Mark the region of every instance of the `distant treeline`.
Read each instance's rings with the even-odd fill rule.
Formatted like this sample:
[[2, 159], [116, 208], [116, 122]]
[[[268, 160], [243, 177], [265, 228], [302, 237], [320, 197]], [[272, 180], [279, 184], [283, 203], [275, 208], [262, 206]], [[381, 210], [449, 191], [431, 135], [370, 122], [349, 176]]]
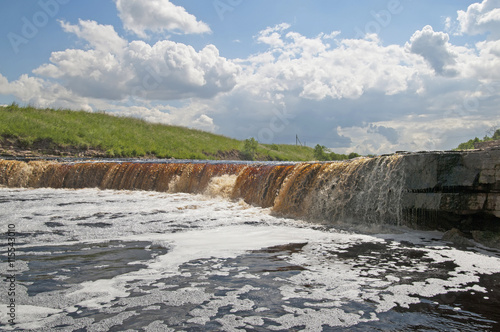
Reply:
[[475, 149], [474, 144], [477, 143], [491, 141], [500, 139], [500, 129], [497, 129], [491, 137], [487, 136], [485, 136], [482, 140], [477, 137], [468, 141], [464, 143], [459, 144], [456, 150], [460, 150]]
[[342, 154], [338, 154], [334, 152], [328, 152], [326, 147], [321, 145], [317, 144], [314, 149], [314, 158], [320, 161], [329, 161], [346, 160], [355, 158], [360, 157], [360, 155], [356, 153], [353, 152], [348, 155]]

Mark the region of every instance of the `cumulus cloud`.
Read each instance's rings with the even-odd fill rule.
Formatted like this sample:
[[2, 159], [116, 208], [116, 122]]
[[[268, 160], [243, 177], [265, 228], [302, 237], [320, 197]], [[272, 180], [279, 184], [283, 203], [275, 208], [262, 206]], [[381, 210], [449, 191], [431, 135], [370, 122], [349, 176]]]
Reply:
[[456, 54], [454, 54], [450, 48], [449, 38], [448, 34], [441, 32], [435, 32], [431, 26], [426, 26], [421, 30], [415, 32], [411, 38], [409, 45], [407, 42], [407, 47], [410, 52], [421, 55], [424, 59], [425, 58], [438, 75], [453, 76], [457, 75], [457, 71], [453, 67], [456, 63]]
[[81, 39], [86, 40], [89, 44], [88, 46], [98, 51], [118, 53], [127, 45], [127, 41], [118, 35], [113, 26], [109, 25], [101, 25], [94, 21], [87, 21], [79, 19], [79, 25], [72, 25], [64, 21], [60, 21], [61, 26], [65, 32], [72, 33]]
[[142, 106], [136, 105], [127, 105], [129, 106], [119, 105], [115, 106], [112, 114], [123, 116], [134, 117], [143, 119], [149, 122], [170, 125], [176, 125], [207, 131], [212, 132], [216, 132], [219, 128], [210, 116], [206, 114], [209, 110], [207, 106], [196, 101], [191, 101], [180, 107], [169, 106], [171, 105], [154, 105], [156, 106], [146, 105]]
[[285, 44], [281, 38], [281, 33], [286, 30], [290, 28], [290, 24], [286, 23], [282, 23], [273, 27], [269, 27], [259, 32], [256, 38], [257, 41], [261, 43], [267, 44], [273, 47], [280, 47]]
[[480, 55], [476, 57], [471, 61], [471, 68], [473, 75], [485, 81], [498, 84], [498, 80], [500, 80], [500, 40], [496, 40], [494, 41], [485, 41], [477, 43], [476, 47]]
[[[128, 42], [118, 36], [112, 26], [104, 26], [92, 21], [80, 21], [77, 26], [61, 22], [65, 31], [71, 32], [88, 42], [89, 50], [73, 49], [52, 53], [49, 64], [45, 64], [34, 70], [35, 74], [49, 78], [57, 79], [65, 86], [76, 94], [87, 97], [118, 100], [130, 95], [150, 100], [168, 100], [194, 97], [209, 98], [220, 92], [230, 90], [234, 87], [238, 68], [234, 63], [220, 56], [217, 47], [208, 45], [198, 52], [191, 46], [167, 40], [159, 41], [152, 46], [142, 41]], [[103, 36], [101, 40], [96, 36]]]
[[26, 74], [21, 75], [17, 80], [10, 82], [0, 74], [0, 94], [8, 95], [12, 95], [26, 103], [41, 107], [51, 107], [60, 108], [81, 109], [91, 111], [92, 109], [87, 98], [76, 95], [56, 82], [47, 81], [40, 78], [33, 77]]
[[457, 11], [460, 28], [460, 33], [464, 34], [475, 35], [491, 32], [491, 39], [500, 39], [500, 0], [483, 0], [483, 2], [470, 5], [466, 11]]
[[134, 73], [128, 68], [121, 67], [121, 61], [114, 55], [110, 53], [104, 53], [94, 50], [87, 51], [75, 49], [52, 53], [50, 60], [53, 63], [43, 65], [33, 71], [35, 74], [49, 78], [59, 79], [61, 83], [76, 94], [81, 96], [108, 99], [120, 99], [124, 97], [128, 89], [126, 83], [132, 79]]
[[165, 40], [151, 46], [141, 41], [134, 41], [129, 46], [126, 61], [135, 67], [135, 79], [130, 81], [129, 85], [133, 90], [138, 88], [139, 96], [149, 99], [166, 100], [192, 98], [190, 97], [210, 98], [221, 92], [231, 90], [236, 83], [236, 77], [239, 69], [234, 63], [220, 56], [217, 48], [213, 45], [208, 45], [197, 53], [192, 46]]
[[388, 95], [400, 93], [408, 89], [409, 85], [415, 84], [418, 74], [430, 73], [425, 67], [419, 57], [408, 52], [404, 48], [394, 45], [383, 47], [376, 35], [370, 35], [365, 39], [359, 40], [351, 39], [335, 40], [334, 47], [327, 43], [328, 38], [323, 35], [313, 38], [306, 37], [296, 32], [283, 33], [289, 28], [289, 24], [281, 24], [274, 27], [265, 29], [258, 34], [256, 39], [271, 46], [268, 51], [247, 59], [245, 75], [240, 78], [239, 85], [256, 94], [268, 95], [273, 92], [292, 91], [307, 99], [320, 100], [327, 98], [337, 99], [348, 98], [357, 99], [367, 91], [372, 90], [380, 91]]
[[377, 133], [385, 137], [390, 143], [395, 144], [397, 143], [399, 136], [399, 135], [395, 129], [393, 128], [377, 125], [370, 124], [368, 132], [371, 133]]
[[203, 114], [202, 114], [193, 122], [193, 126], [196, 128], [201, 130], [213, 132], [218, 128], [214, 123], [213, 119], [208, 116], [209, 115]]
[[[323, 34], [310, 38], [294, 31], [285, 31], [291, 28], [287, 25], [280, 25], [263, 30], [257, 35], [257, 39], [265, 37], [270, 49], [238, 62], [243, 68], [236, 87], [229, 94], [223, 94], [218, 97], [218, 108], [233, 113], [241, 114], [238, 121], [231, 117], [214, 116], [214, 120], [229, 136], [246, 137], [253, 136], [267, 143], [278, 141], [288, 135], [288, 140], [295, 133], [302, 135], [306, 141], [318, 142], [329, 147], [337, 147], [349, 145], [351, 141], [348, 137], [339, 135], [336, 128], [351, 126], [366, 121], [367, 113], [375, 119], [399, 114], [400, 109], [389, 108], [382, 110], [384, 100], [404, 94], [417, 94], [421, 89], [426, 77], [433, 77], [434, 73], [421, 56], [412, 53], [403, 47], [397, 45], [383, 46], [376, 35], [370, 35], [363, 39], [336, 39], [337, 33], [327, 36]], [[389, 128], [377, 128], [379, 137], [392, 142], [397, 139], [397, 134]]]
[[445, 77], [437, 77], [425, 83], [427, 87], [426, 92], [421, 95], [404, 94], [386, 104], [371, 101], [378, 114], [371, 113], [369, 117], [364, 116], [350, 124], [340, 122], [338, 133], [350, 139], [352, 143], [337, 150], [341, 152], [360, 151], [357, 153], [386, 153], [401, 150], [411, 151], [426, 150], [438, 150], [455, 148], [459, 144], [473, 137], [484, 135], [487, 129], [500, 121], [497, 105], [499, 101], [500, 86], [483, 83], [469, 79], [452, 80]]
[[[481, 130], [488, 119], [499, 119], [493, 101], [498, 99], [498, 89], [492, 87], [500, 67], [497, 44], [492, 41], [485, 41], [472, 46], [458, 46], [451, 44], [448, 34], [425, 27], [414, 34], [405, 45], [383, 45], [377, 35], [368, 35], [363, 39], [342, 39], [336, 32], [328, 39], [324, 34], [308, 37], [296, 32], [286, 23], [265, 29], [256, 35], [256, 40], [269, 46], [267, 50], [238, 61], [243, 69], [236, 86], [231, 92], [217, 97], [217, 107], [223, 114], [212, 117], [226, 135], [243, 138], [253, 136], [269, 143], [284, 140], [289, 142], [297, 134], [309, 143], [319, 143], [340, 152], [385, 153], [401, 150], [441, 149], [454, 147], [473, 131]], [[470, 129], [459, 138], [454, 130], [460, 131], [456, 125], [450, 125], [450, 130], [441, 128], [439, 124], [456, 123], [457, 119], [475, 116], [479, 113], [483, 114], [470, 123]], [[281, 122], [276, 110], [286, 109], [287, 117]], [[432, 121], [432, 126], [426, 127], [427, 121]], [[414, 114], [421, 114], [422, 118], [415, 118]], [[239, 119], [230, 116], [238, 113]]]
[[138, 0], [115, 0], [118, 11], [125, 28], [142, 38], [147, 38], [147, 31], [155, 33], [171, 32], [185, 34], [193, 34], [210, 33], [211, 29], [205, 22], [198, 21], [194, 15], [188, 13], [183, 7], [175, 5], [168, 0], [150, 0], [146, 1]]
[[460, 76], [478, 80], [485, 82], [493, 83], [500, 78], [500, 36], [500, 0], [483, 0], [482, 2], [473, 4], [468, 7], [466, 11], [458, 10], [456, 21], [449, 17], [446, 20], [446, 28], [450, 31], [455, 31], [455, 35], [488, 35], [485, 40], [477, 41], [473, 47], [468, 45], [463, 47], [454, 46], [447, 43], [446, 48], [448, 52], [456, 56], [456, 66], [454, 66], [460, 74]]

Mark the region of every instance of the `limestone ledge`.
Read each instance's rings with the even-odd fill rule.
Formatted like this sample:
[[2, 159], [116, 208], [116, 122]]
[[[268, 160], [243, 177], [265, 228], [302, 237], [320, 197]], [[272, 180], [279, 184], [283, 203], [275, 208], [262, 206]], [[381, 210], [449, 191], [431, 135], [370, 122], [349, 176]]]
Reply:
[[404, 160], [403, 166], [405, 175], [404, 191], [402, 195], [402, 208], [407, 222], [417, 227], [422, 228], [432, 225], [443, 230], [455, 228], [470, 234], [479, 230], [486, 231], [500, 232], [500, 149], [439, 152], [428, 152], [407, 154], [403, 156]]

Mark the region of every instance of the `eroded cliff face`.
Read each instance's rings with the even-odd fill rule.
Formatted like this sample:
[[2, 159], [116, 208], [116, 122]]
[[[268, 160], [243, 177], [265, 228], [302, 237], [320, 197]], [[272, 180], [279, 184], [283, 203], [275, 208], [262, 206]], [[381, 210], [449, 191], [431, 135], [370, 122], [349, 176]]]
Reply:
[[452, 152], [432, 152], [404, 155], [404, 167], [407, 172], [402, 203], [403, 214], [407, 224], [414, 227], [421, 228], [447, 230], [455, 228], [477, 239], [493, 236], [492, 232], [500, 234], [500, 149], [491, 149], [480, 151]]
[[276, 164], [237, 164], [233, 162], [115, 162], [111, 161], [77, 162], [35, 161], [31, 162], [0, 160], [0, 185], [11, 187], [29, 187], [80, 188], [97, 187], [103, 189], [160, 191], [198, 193], [223, 196], [232, 199], [242, 199], [250, 204], [271, 208], [275, 214], [330, 223], [354, 223], [360, 225], [393, 225], [445, 231], [453, 229], [467, 237], [492, 245], [500, 245], [500, 148], [481, 151], [404, 153], [373, 158], [359, 158], [347, 162]]

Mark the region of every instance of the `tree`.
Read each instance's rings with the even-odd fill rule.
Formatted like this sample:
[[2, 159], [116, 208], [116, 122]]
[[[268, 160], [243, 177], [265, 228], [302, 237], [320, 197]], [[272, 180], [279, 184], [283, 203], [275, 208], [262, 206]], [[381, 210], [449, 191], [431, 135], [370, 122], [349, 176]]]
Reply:
[[319, 161], [333, 161], [333, 160], [337, 161], [351, 159], [355, 158], [360, 157], [360, 155], [354, 152], [353, 152], [348, 155], [342, 154], [338, 154], [334, 152], [331, 152], [327, 153], [327, 148], [324, 146], [317, 144], [314, 149], [314, 158]]
[[255, 156], [258, 146], [258, 141], [256, 140], [252, 137], [252, 138], [244, 140], [244, 144], [242, 154], [245, 160], [254, 160]]
[[482, 140], [477, 137], [466, 142], [459, 144], [457, 148], [454, 150], [460, 150], [473, 149], [475, 148], [474, 143], [478, 143], [488, 141], [496, 140], [500, 140], [500, 129], [495, 129], [495, 127], [491, 127], [493, 128], [489, 130], [489, 132], [493, 132], [492, 137], [489, 137], [487, 134]]
[[492, 139], [495, 140], [499, 140], [500, 138], [500, 129], [497, 129], [493, 135], [492, 134]]
[[349, 160], [350, 159], [356, 158], [361, 156], [360, 155], [354, 152], [351, 152], [348, 156]]
[[324, 161], [328, 160], [328, 156], [325, 152], [326, 148], [327, 147], [317, 144], [314, 149], [314, 158], [320, 161]]

